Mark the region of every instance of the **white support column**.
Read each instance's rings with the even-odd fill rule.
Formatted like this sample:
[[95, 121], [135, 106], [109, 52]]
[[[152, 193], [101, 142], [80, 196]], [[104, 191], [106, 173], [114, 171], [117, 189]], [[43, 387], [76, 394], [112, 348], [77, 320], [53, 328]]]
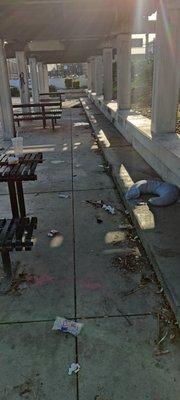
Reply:
[[19, 77], [20, 93], [21, 102], [22, 104], [31, 102], [30, 101], [29, 87], [28, 80], [28, 69], [26, 56], [24, 51], [17, 51], [16, 53], [16, 57], [18, 72]]
[[180, 2], [173, 0], [171, 2], [161, 1], [158, 8], [157, 15], [157, 23], [155, 49], [154, 70], [153, 86], [152, 109], [152, 122], [151, 129], [154, 134], [171, 133], [175, 133], [176, 127], [177, 112], [179, 100], [180, 69]]
[[38, 71], [38, 82], [39, 92], [42, 93], [44, 92], [44, 73], [43, 64], [40, 62], [37, 63]]
[[91, 91], [94, 92], [95, 92], [95, 60], [94, 56], [91, 60]]
[[39, 95], [38, 80], [37, 65], [36, 58], [34, 57], [33, 57], [29, 58], [30, 73], [31, 77], [32, 92], [33, 102], [39, 102]]
[[103, 67], [104, 81], [103, 85], [104, 89], [104, 100], [108, 101], [112, 100], [113, 90], [113, 82], [112, 63], [113, 59], [112, 48], [107, 48], [103, 49]]
[[44, 80], [44, 91], [45, 93], [49, 92], [49, 78], [48, 73], [47, 64], [43, 64], [43, 68]]
[[103, 92], [103, 77], [102, 60], [102, 56], [96, 56], [95, 59], [95, 91], [97, 96], [101, 96]]
[[10, 89], [8, 73], [7, 68], [6, 58], [3, 41], [4, 40], [0, 39], [0, 98], [1, 112], [3, 135], [4, 140], [10, 140], [14, 133], [14, 124], [13, 113], [11, 96]]
[[91, 63], [89, 60], [87, 63], [88, 66], [87, 67], [88, 81], [88, 90], [91, 90], [92, 88], [92, 80], [91, 67]]
[[129, 34], [121, 34], [117, 36], [117, 98], [118, 106], [119, 110], [126, 110], [130, 109], [131, 103], [131, 35]]

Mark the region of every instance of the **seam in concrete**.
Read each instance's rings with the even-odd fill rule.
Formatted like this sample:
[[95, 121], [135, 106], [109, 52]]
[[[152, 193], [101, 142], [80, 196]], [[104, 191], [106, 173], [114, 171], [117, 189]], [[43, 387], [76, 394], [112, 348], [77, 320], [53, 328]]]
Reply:
[[[72, 112], [70, 107], [70, 122], [71, 142], [71, 162], [72, 190], [72, 219], [73, 239], [73, 254], [74, 274], [74, 300], [75, 316], [75, 320], [77, 320], [77, 286], [76, 279], [77, 281], [76, 272], [76, 252], [75, 233], [75, 208], [74, 189], [74, 159], [73, 140], [72, 121]], [[79, 400], [79, 377], [77, 373], [76, 375], [76, 392], [77, 400]], [[75, 339], [76, 363], [78, 363], [78, 338], [76, 337]]]
[[[69, 192], [72, 193], [72, 189], [69, 189], [65, 190], [51, 191], [47, 191], [39, 192], [41, 191], [29, 192], [24, 192], [24, 194], [28, 194], [26, 195], [33, 194], [31, 195], [38, 193], [38, 195], [45, 194], [57, 193], [57, 194], [61, 193], [65, 193]], [[85, 189], [74, 189], [73, 192], [81, 192], [96, 191], [111, 190], [112, 188], [112, 186], [108, 187], [105, 187]], [[1, 193], [0, 196], [9, 196], [9, 194], [7, 193]]]
[[[141, 317], [152, 316], [153, 314], [153, 312], [148, 312], [150, 313], [145, 312], [147, 313], [139, 313], [131, 314], [133, 313], [127, 314], [127, 313], [108, 315], [87, 316], [78, 316], [77, 315], [76, 320], [82, 320], [87, 319], [85, 320], [103, 319], [114, 318], [137, 317]], [[7, 325], [14, 325], [27, 324], [46, 323], [51, 322], [53, 325], [54, 321], [54, 317], [53, 319], [34, 320], [30, 320], [26, 321], [25, 320], [17, 321], [12, 321], [0, 322], [0, 326]], [[68, 320], [74, 320], [74, 317], [67, 317]]]

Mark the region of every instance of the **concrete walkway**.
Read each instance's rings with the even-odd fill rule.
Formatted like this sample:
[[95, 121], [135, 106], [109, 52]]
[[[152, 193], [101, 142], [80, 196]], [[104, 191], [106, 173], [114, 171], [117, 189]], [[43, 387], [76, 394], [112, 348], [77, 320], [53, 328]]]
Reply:
[[[180, 391], [179, 372], [180, 340], [173, 316], [157, 282], [155, 276], [133, 228], [124, 229], [130, 222], [104, 162], [82, 108], [65, 108], [63, 112], [61, 127], [52, 132], [51, 129], [44, 131], [36, 125], [23, 127], [25, 144], [30, 145], [54, 144], [55, 152], [44, 153], [44, 162], [38, 169], [38, 181], [24, 184], [28, 214], [38, 216], [38, 228], [35, 234], [35, 242], [32, 252], [13, 253], [12, 257], [17, 266], [16, 282], [25, 272], [34, 277], [33, 282], [29, 282], [24, 290], [21, 286], [0, 298], [0, 352], [1, 366], [0, 383], [2, 400], [130, 400], [178, 400]], [[83, 329], [77, 339], [70, 335], [51, 331], [55, 316], [64, 316], [84, 323]], [[6, 185], [0, 184], [1, 216], [11, 216]], [[68, 376], [68, 367], [73, 362], [79, 362], [81, 369], [78, 375]], [[115, 208], [115, 214], [111, 215], [100, 207], [95, 207], [95, 202], [100, 201]], [[50, 229], [57, 229], [60, 235], [51, 239], [47, 235]], [[59, 195], [69, 195], [65, 199]]]

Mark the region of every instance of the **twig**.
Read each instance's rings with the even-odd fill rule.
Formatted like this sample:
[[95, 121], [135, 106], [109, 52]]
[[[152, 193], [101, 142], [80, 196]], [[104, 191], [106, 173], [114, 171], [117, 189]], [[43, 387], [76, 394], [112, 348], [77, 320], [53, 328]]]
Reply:
[[135, 288], [130, 291], [126, 293], [122, 296], [120, 297], [123, 298], [135, 293], [140, 290], [146, 287], [144, 286], [146, 285], [141, 285], [143, 286], [137, 286], [139, 287]]
[[163, 340], [164, 341], [168, 334], [168, 331], [166, 331], [166, 332], [162, 338], [161, 338], [157, 344], [158, 348], [160, 344], [162, 344]]

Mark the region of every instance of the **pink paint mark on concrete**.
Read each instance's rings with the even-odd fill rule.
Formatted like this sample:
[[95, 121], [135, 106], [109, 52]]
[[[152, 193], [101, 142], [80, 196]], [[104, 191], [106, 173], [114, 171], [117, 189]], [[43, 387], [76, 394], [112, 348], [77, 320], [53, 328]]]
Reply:
[[87, 279], [86, 278], [83, 282], [83, 287], [84, 287], [89, 290], [96, 291], [94, 290], [98, 290], [104, 287], [103, 286], [100, 282], [98, 282], [92, 281]]
[[39, 276], [35, 276], [34, 279], [35, 286], [40, 287], [44, 286], [44, 285], [53, 283], [54, 281], [54, 277], [48, 274], [43, 274]]

